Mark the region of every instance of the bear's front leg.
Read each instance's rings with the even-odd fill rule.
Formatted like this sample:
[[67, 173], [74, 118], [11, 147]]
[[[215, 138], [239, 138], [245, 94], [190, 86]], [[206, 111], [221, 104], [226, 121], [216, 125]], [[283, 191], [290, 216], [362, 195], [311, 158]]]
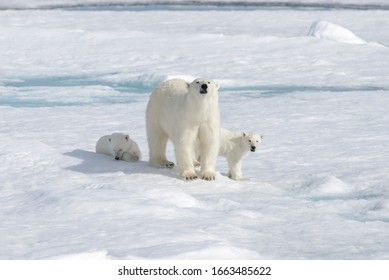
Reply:
[[194, 153], [194, 143], [196, 139], [196, 131], [190, 130], [188, 129], [183, 133], [181, 138], [175, 144], [175, 153], [177, 161], [177, 164], [179, 168], [181, 176], [187, 180], [193, 180], [198, 178], [194, 168], [194, 160], [195, 162]]
[[208, 125], [200, 126], [199, 137], [200, 144], [201, 166], [201, 175], [202, 179], [207, 180], [215, 180], [216, 176], [216, 172], [215, 170], [217, 158], [219, 150], [219, 145], [220, 131], [219, 127], [214, 128], [214, 127]]
[[124, 161], [133, 162], [139, 161], [139, 156], [133, 153], [128, 152], [124, 152], [122, 158]]

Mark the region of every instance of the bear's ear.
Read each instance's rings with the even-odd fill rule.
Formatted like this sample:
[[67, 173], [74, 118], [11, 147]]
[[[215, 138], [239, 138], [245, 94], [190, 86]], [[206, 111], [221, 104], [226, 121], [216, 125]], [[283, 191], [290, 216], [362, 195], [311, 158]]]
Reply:
[[109, 142], [111, 142], [111, 138], [108, 138]]
[[220, 84], [215, 82], [215, 86], [218, 91], [220, 88]]
[[262, 141], [263, 138], [264, 140], [265, 135], [261, 134], [260, 136]]
[[129, 135], [125, 135], [126, 142], [127, 141], [129, 141]]
[[246, 135], [246, 133], [244, 132], [242, 132], [242, 136], [245, 137]]

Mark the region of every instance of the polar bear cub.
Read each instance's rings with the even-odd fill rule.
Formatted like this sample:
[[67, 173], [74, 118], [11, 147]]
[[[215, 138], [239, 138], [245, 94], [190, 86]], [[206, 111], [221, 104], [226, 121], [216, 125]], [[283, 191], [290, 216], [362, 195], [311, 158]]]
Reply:
[[257, 146], [261, 143], [264, 136], [259, 134], [242, 132], [236, 132], [221, 128], [220, 135], [220, 140], [219, 155], [227, 158], [228, 165], [229, 169], [228, 173], [228, 177], [235, 180], [240, 180], [244, 179], [242, 175], [241, 166], [242, 168], [242, 159], [249, 151], [254, 152], [257, 150]]
[[97, 142], [96, 145], [96, 152], [99, 153], [108, 155], [112, 156], [117, 160], [122, 160], [130, 162], [140, 161], [141, 157], [141, 153], [139, 148], [136, 142], [130, 139], [129, 135], [121, 133], [112, 133], [114, 134], [102, 136]]
[[220, 119], [220, 113], [218, 99], [218, 84], [205, 78], [198, 78], [189, 83], [181, 79], [173, 79], [165, 81], [156, 87], [152, 93], [149, 100], [146, 111], [146, 124], [149, 149], [149, 165], [159, 168], [163, 167], [172, 168], [174, 163], [166, 159], [166, 144], [169, 139], [173, 142], [176, 159], [180, 174], [183, 177], [187, 180], [197, 179], [198, 177], [193, 166], [195, 150], [194, 152], [196, 139], [198, 139], [200, 144], [201, 160], [201, 178], [207, 180], [214, 180], [216, 175], [215, 169], [219, 147]]

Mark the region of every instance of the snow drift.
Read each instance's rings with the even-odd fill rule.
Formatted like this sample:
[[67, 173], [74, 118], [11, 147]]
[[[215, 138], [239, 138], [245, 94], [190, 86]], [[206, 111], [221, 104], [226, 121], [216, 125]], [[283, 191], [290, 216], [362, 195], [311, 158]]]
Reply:
[[322, 21], [316, 21], [311, 25], [309, 30], [308, 35], [321, 39], [331, 40], [343, 43], [354, 44], [363, 44], [368, 43], [362, 39], [357, 36], [351, 31], [339, 25], [330, 22]]

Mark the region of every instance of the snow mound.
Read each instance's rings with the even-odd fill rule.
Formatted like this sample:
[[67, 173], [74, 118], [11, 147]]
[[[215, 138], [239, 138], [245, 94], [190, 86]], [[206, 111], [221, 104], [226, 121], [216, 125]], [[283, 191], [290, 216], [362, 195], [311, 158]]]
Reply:
[[328, 175], [324, 176], [315, 176], [311, 180], [307, 182], [304, 188], [308, 194], [315, 196], [333, 196], [345, 194], [350, 193], [351, 189], [350, 185], [338, 178], [332, 175]]
[[353, 44], [366, 44], [367, 42], [357, 36], [351, 31], [343, 27], [333, 23], [324, 21], [315, 21], [310, 27], [308, 34], [310, 36], [317, 37], [315, 38], [330, 40], [344, 43]]

